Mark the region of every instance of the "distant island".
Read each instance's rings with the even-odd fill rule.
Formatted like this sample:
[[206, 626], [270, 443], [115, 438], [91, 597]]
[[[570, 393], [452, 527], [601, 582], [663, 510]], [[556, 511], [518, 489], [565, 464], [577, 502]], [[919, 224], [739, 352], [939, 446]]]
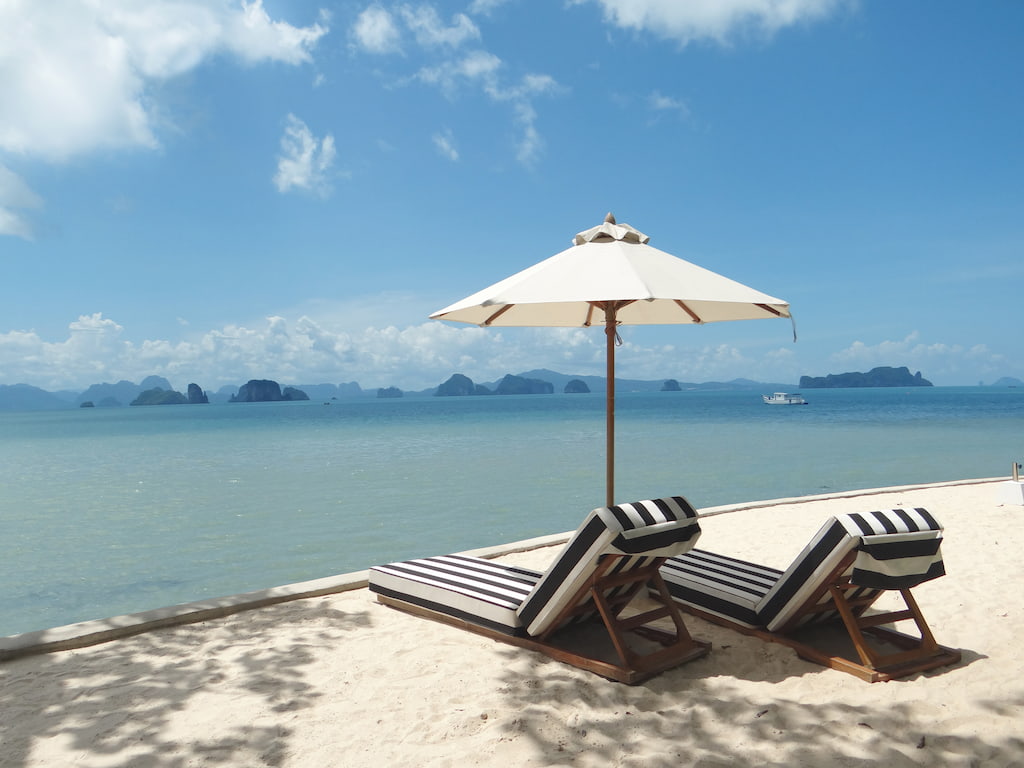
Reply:
[[240, 387], [238, 393], [230, 398], [230, 402], [237, 403], [296, 401], [309, 401], [309, 396], [304, 392], [296, 388], [287, 386], [282, 390], [277, 381], [265, 380], [251, 380]]
[[866, 373], [856, 372], [837, 374], [829, 374], [823, 377], [800, 376], [799, 389], [828, 388], [898, 387], [930, 387], [934, 384], [923, 378], [920, 371], [912, 375], [906, 366], [896, 368], [895, 367], [877, 367]]
[[143, 392], [130, 403], [130, 406], [167, 405], [187, 404], [188, 400], [182, 393], [172, 390], [165, 390], [161, 388], [154, 388]]
[[463, 374], [454, 374], [437, 388], [433, 395], [441, 397], [452, 396], [511, 395], [536, 394], [554, 394], [554, 385], [550, 382], [538, 379], [508, 374], [492, 389], [484, 385], [477, 384]]
[[[453, 374], [450, 378], [435, 388], [416, 393], [420, 395], [449, 396], [474, 396], [504, 394], [546, 394], [560, 391], [567, 394], [605, 393], [607, 381], [604, 376], [568, 375], [545, 369], [535, 369], [515, 375], [509, 374], [499, 381], [479, 383], [460, 373]], [[616, 377], [616, 385], [618, 393], [639, 392], [718, 391], [778, 391], [795, 389], [794, 383], [762, 382], [745, 379], [735, 379], [727, 382], [715, 381], [698, 383], [692, 382], [680, 382], [674, 379], [641, 380]]]
[[[394, 386], [363, 389], [357, 382], [308, 384], [282, 387], [271, 379], [255, 379], [242, 386], [225, 385], [214, 391], [204, 391], [198, 384], [189, 384], [185, 395], [178, 394], [165, 377], [150, 375], [139, 384], [123, 380], [116, 383], [93, 384], [83, 391], [71, 390], [48, 391], [26, 384], [0, 384], [0, 411], [55, 410], [73, 408], [118, 408], [136, 405], [191, 404], [207, 403], [219, 405], [235, 402], [281, 402], [311, 400], [322, 402], [369, 397], [388, 399], [408, 397], [459, 396], [514, 394], [571, 394], [606, 393], [605, 376], [564, 374], [547, 369], [535, 369], [515, 374], [509, 374], [498, 381], [479, 383], [458, 372], [440, 385], [417, 391], [404, 391]], [[798, 389], [795, 383], [767, 382], [740, 378], [727, 381], [686, 382], [674, 379], [639, 380], [615, 377], [618, 393], [717, 391], [784, 392]], [[919, 373], [912, 375], [908, 368], [879, 367], [865, 373], [832, 374], [822, 377], [801, 376], [799, 388], [934, 386]], [[1014, 377], [1001, 377], [988, 387], [1024, 387], [1024, 382]]]
[[[189, 383], [187, 396], [170, 388], [155, 387], [142, 392], [131, 402], [129, 406], [192, 404], [209, 404], [209, 398], [196, 383]], [[82, 407], [88, 407], [83, 402]]]

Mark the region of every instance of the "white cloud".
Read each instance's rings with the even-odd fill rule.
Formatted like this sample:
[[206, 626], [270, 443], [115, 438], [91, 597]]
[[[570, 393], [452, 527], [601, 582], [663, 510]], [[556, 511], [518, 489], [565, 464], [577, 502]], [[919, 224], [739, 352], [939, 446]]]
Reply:
[[454, 143], [454, 138], [451, 131], [446, 129], [445, 131], [433, 134], [432, 140], [438, 152], [444, 157], [454, 162], [459, 159], [459, 154]]
[[189, 0], [106, 0], [102, 3], [85, 0], [50, 0], [46, 2], [0, 2], [0, 120], [0, 151], [57, 161], [99, 149], [133, 147], [153, 148], [159, 144], [155, 128], [156, 105], [151, 102], [153, 85], [192, 70], [203, 61], [226, 52], [249, 64], [267, 60], [296, 64], [310, 60], [310, 50], [328, 30], [319, 23], [301, 27], [270, 19], [260, 0], [244, 2]]
[[357, 45], [367, 52], [381, 54], [399, 52], [401, 48], [400, 43], [401, 33], [392, 14], [387, 10], [377, 5], [371, 5], [360, 13], [357, 18], [352, 30], [352, 35]]
[[[93, 383], [125, 379], [138, 382], [150, 374], [165, 376], [180, 390], [193, 380], [205, 389], [217, 389], [226, 384], [239, 384], [251, 378], [272, 378], [289, 384], [358, 381], [365, 387], [396, 385], [406, 389], [422, 389], [439, 384], [454, 372], [464, 372], [480, 381], [531, 368], [550, 359], [570, 367], [600, 359], [602, 334], [577, 333], [575, 344], [566, 343], [572, 332], [538, 330], [521, 333], [455, 326], [432, 321], [400, 328], [393, 325], [367, 326], [358, 311], [341, 327], [332, 316], [317, 319], [302, 315], [295, 322], [276, 315], [251, 325], [231, 325], [203, 332], [183, 341], [147, 340], [135, 343], [127, 339], [124, 327], [99, 313], [82, 316], [70, 324], [68, 337], [51, 343], [32, 331], [0, 332], [0, 368], [4, 373], [4, 383], [27, 383], [47, 389], [84, 389]], [[403, 299], [384, 296], [364, 302], [375, 305]], [[388, 312], [378, 306], [378, 317]]]
[[470, 40], [480, 39], [480, 31], [469, 17], [461, 13], [453, 15], [451, 26], [445, 26], [435, 8], [429, 5], [424, 4], [414, 7], [406, 5], [401, 7], [401, 14], [407, 26], [414, 34], [418, 43], [425, 47], [444, 46], [457, 47]]
[[[131, 340], [129, 329], [99, 313], [85, 315], [70, 323], [66, 339], [50, 341], [29, 330], [0, 333], [1, 384], [25, 383], [51, 390], [70, 389], [81, 391], [94, 383], [125, 379], [138, 382], [149, 375], [164, 375], [180, 392], [192, 381], [211, 391], [255, 378], [270, 378], [289, 385], [357, 381], [365, 388], [394, 385], [409, 391], [434, 387], [458, 371], [481, 383], [536, 368], [547, 368], [571, 375], [605, 375], [605, 335], [602, 328], [487, 328], [419, 319], [439, 305], [407, 294], [383, 293], [339, 302], [320, 301], [254, 321], [202, 331], [184, 323], [177, 327], [182, 339]], [[652, 380], [675, 378], [681, 381], [729, 380], [742, 377], [773, 381], [793, 381], [794, 352], [769, 345], [765, 348], [718, 343], [688, 346], [658, 342], [656, 329], [622, 328], [624, 343], [616, 355], [619, 377]], [[672, 339], [689, 345], [692, 332]]]
[[[285, 22], [272, 20], [262, 6], [262, 0], [241, 0], [242, 12], [228, 14], [224, 28], [224, 46], [247, 62], [253, 63], [265, 60], [278, 61], [293, 65], [311, 61], [310, 50], [327, 31], [326, 27], [316, 23], [307, 27], [296, 27]], [[326, 20], [326, 16], [322, 14], [321, 18]]]
[[124, 342], [118, 341], [123, 327], [97, 313], [82, 316], [70, 324], [68, 338], [61, 342], [46, 342], [33, 331], [13, 331], [0, 334], [0, 369], [5, 370], [6, 383], [27, 383], [45, 388], [55, 389], [80, 381], [97, 382], [109, 375], [111, 361], [115, 363], [123, 356]]
[[274, 182], [279, 192], [285, 193], [293, 189], [298, 189], [325, 196], [331, 191], [330, 174], [336, 155], [333, 136], [329, 133], [322, 139], [318, 140], [305, 123], [294, 115], [289, 113], [281, 140], [281, 154], [278, 159], [277, 171], [274, 177]]
[[23, 211], [42, 208], [42, 200], [20, 177], [0, 163], [0, 235], [12, 235], [31, 240], [33, 232], [31, 224]]
[[[340, 306], [321, 306], [317, 315], [270, 316], [258, 322], [230, 325], [194, 334], [187, 339], [129, 341], [127, 328], [97, 312], [71, 322], [66, 340], [52, 342], [31, 331], [0, 332], [0, 368], [4, 373], [3, 384], [26, 383], [48, 389], [84, 389], [93, 383], [126, 379], [138, 382], [152, 374], [164, 376], [180, 391], [193, 381], [208, 390], [238, 384], [252, 378], [271, 378], [290, 385], [357, 381], [365, 388], [394, 385], [410, 391], [434, 387], [458, 371], [481, 383], [535, 368], [548, 368], [572, 375], [605, 375], [605, 338], [601, 329], [483, 328], [430, 321], [401, 326], [387, 323], [387, 317], [408, 317], [410, 297], [379, 295]], [[738, 347], [724, 342], [690, 346], [652, 342], [647, 329], [623, 328], [624, 345], [617, 352], [617, 376], [648, 380], [675, 378], [682, 382], [726, 381], [741, 377], [767, 381], [796, 382], [799, 351], [789, 347]], [[858, 342], [833, 357], [846, 370], [867, 370], [878, 365], [906, 365], [938, 384], [965, 383], [1015, 374], [1005, 358], [982, 345], [963, 346], [921, 342], [916, 333], [900, 341], [887, 341], [871, 346]]]
[[702, 39], [709, 39], [720, 44], [727, 44], [736, 37], [752, 34], [769, 37], [785, 27], [822, 18], [849, 0], [688, 0], [684, 2], [677, 0], [569, 0], [574, 4], [596, 3], [601, 6], [607, 21], [621, 27], [676, 40], [683, 45]]

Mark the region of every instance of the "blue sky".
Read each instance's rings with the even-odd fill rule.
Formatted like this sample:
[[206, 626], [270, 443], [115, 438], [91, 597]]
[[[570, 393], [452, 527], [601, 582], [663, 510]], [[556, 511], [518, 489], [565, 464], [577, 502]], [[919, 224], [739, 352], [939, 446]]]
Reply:
[[651, 244], [790, 302], [800, 337], [795, 344], [786, 320], [623, 329], [617, 369], [624, 378], [796, 382], [799, 377], [904, 364], [942, 386], [1023, 376], [1024, 104], [1024, 4], [1011, 0], [967, 4], [940, 0], [621, 0], [406, 2], [0, 0], [0, 382], [61, 389], [159, 374], [180, 389], [195, 381], [208, 390], [263, 377], [290, 384], [358, 381], [363, 387], [429, 388], [458, 371], [480, 382], [541, 366], [576, 375], [604, 373], [601, 330], [486, 329], [429, 321], [428, 314], [567, 247], [575, 233], [598, 224], [607, 211], [651, 236]]

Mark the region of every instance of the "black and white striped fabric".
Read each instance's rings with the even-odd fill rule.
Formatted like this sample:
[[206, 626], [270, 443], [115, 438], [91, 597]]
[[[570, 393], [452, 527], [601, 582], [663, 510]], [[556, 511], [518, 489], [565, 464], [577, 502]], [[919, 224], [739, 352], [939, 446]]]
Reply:
[[610, 555], [630, 555], [619, 560], [613, 572], [628, 571], [649, 565], [655, 558], [670, 557], [684, 553], [693, 547], [700, 535], [697, 513], [685, 498], [679, 496], [600, 508], [592, 511], [561, 552], [519, 610], [520, 619], [530, 635], [538, 635], [548, 630], [561, 612], [593, 573], [602, 557]]
[[672, 597], [677, 601], [750, 627], [759, 626], [758, 606], [782, 575], [782, 571], [700, 549], [694, 549], [690, 552], [667, 560], [660, 571]]
[[654, 559], [682, 554], [691, 548], [701, 533], [694, 508], [681, 496], [594, 509], [544, 573], [505, 565], [478, 558], [456, 555], [420, 559], [373, 567], [369, 577], [369, 590], [509, 634], [539, 635], [552, 628], [553, 622], [594, 573], [602, 557], [620, 555], [611, 572], [627, 571], [650, 564]]
[[[845, 573], [859, 589], [847, 594], [850, 599], [872, 597], [887, 589], [907, 588], [945, 574], [940, 551], [942, 528], [936, 519], [923, 508], [897, 509], [836, 516], [827, 521], [785, 572], [698, 549], [672, 558], [663, 565], [661, 571], [671, 594], [677, 601], [748, 627], [766, 627], [770, 632], [789, 626], [848, 554], [856, 550], [855, 561]], [[828, 620], [836, 614], [827, 612], [806, 617], [807, 621]], [[820, 601], [824, 603], [829, 600], [827, 591]]]
[[535, 570], [504, 565], [490, 560], [460, 555], [447, 555], [393, 563], [372, 568], [369, 574], [369, 589], [374, 592], [471, 622], [507, 634], [522, 634], [522, 628], [516, 611], [544, 574]]

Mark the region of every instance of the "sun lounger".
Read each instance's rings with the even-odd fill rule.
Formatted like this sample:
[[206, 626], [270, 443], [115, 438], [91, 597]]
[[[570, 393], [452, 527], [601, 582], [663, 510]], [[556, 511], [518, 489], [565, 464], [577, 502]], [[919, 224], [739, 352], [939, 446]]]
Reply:
[[[658, 570], [666, 558], [691, 550], [700, 533], [696, 512], [682, 496], [594, 509], [544, 573], [465, 555], [432, 557], [373, 567], [369, 576], [369, 587], [382, 603], [457, 626], [499, 640], [545, 653], [549, 656], [621, 682], [632, 684], [708, 653], [710, 645], [690, 638], [679, 610], [669, 596]], [[592, 630], [602, 626], [603, 649], [595, 646]], [[671, 619], [671, 629], [650, 626], [655, 620]], [[637, 602], [646, 602], [648, 590], [653, 594], [653, 608], [649, 601], [637, 612]]]
[[[868, 681], [888, 680], [960, 661], [960, 652], [937, 645], [910, 591], [912, 587], [945, 574], [940, 548], [943, 527], [923, 508], [899, 509], [836, 516], [827, 521], [791, 565], [784, 571], [697, 549], [669, 559], [661, 569], [670, 594], [686, 611], [758, 637], [792, 646], [802, 658], [854, 674]], [[822, 624], [844, 627], [857, 655], [824, 649], [809, 628]], [[867, 609], [886, 591], [899, 591], [906, 609], [868, 614]], [[908, 619], [916, 623], [919, 638], [881, 626]], [[889, 647], [882, 651], [877, 643], [869, 643], [866, 634], [884, 641]]]

